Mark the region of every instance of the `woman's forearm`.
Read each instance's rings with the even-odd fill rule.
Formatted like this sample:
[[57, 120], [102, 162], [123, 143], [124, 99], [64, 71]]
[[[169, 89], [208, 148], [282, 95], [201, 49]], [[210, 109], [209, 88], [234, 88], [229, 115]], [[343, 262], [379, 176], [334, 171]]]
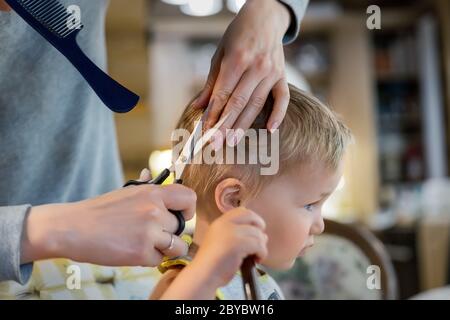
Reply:
[[22, 238], [21, 249], [21, 263], [23, 264], [38, 260], [60, 257], [65, 250], [65, 238], [67, 235], [60, 228], [63, 217], [67, 214], [76, 214], [73, 209], [74, 204], [52, 204], [33, 207], [32, 208], [25, 222]]

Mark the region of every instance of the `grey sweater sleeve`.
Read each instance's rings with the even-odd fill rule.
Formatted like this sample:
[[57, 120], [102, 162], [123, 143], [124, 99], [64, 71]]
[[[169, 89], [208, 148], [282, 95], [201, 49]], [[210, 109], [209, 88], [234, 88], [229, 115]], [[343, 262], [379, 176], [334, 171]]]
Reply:
[[299, 33], [300, 29], [300, 24], [304, 16], [309, 0], [278, 0], [287, 6], [290, 11], [291, 15], [291, 23], [289, 27], [283, 40], [283, 44], [288, 44], [294, 41], [297, 37]]
[[31, 275], [32, 268], [32, 264], [20, 265], [21, 241], [25, 220], [30, 210], [31, 206], [29, 205], [0, 207], [0, 282], [6, 280], [12, 280], [24, 284], [28, 281]]

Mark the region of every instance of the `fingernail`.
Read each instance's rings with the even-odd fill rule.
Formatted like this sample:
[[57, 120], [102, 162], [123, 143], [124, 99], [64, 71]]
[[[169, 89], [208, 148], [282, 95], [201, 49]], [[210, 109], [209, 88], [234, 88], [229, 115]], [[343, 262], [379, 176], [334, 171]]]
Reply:
[[279, 124], [276, 120], [271, 126], [271, 128], [269, 130], [272, 135], [275, 131], [276, 130], [278, 129]]
[[235, 130], [230, 130], [230, 132], [228, 136], [227, 137], [227, 143], [230, 147], [234, 147], [238, 145], [243, 136], [243, 130], [237, 129]]
[[140, 176], [140, 180], [141, 180], [145, 181], [150, 179], [150, 171], [146, 168], [145, 168], [141, 171]]
[[234, 130], [227, 129], [226, 140], [226, 144], [231, 147], [233, 147], [235, 146], [234, 139], [235, 141], [235, 137]]
[[[206, 114], [206, 120], [204, 125], [205, 131], [213, 127], [214, 124], [211, 124], [209, 120], [208, 122], [208, 114]], [[214, 99], [212, 99], [209, 103], [205, 111], [203, 112], [208, 113], [209, 113], [209, 111], [212, 107], [214, 103]]]
[[209, 109], [212, 108], [212, 107], [214, 103], [214, 99], [211, 99], [209, 103], [207, 108]]
[[221, 134], [216, 134], [214, 138], [211, 143], [214, 151], [218, 151], [223, 145], [223, 138]]
[[236, 144], [234, 145], [238, 145], [242, 139], [245, 133], [244, 134], [244, 130], [241, 129], [237, 129], [235, 134]]

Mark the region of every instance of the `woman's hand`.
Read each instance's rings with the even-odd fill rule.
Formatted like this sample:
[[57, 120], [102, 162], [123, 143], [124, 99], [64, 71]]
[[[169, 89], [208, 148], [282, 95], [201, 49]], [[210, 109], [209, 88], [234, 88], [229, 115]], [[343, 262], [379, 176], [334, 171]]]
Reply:
[[0, 0], [0, 11], [10, 11], [11, 9], [7, 3], [3, 0]]
[[289, 101], [289, 93], [285, 73], [285, 63], [282, 39], [290, 24], [290, 15], [288, 9], [282, 4], [275, 0], [248, 0], [239, 13], [227, 29], [211, 62], [211, 68], [206, 84], [199, 97], [193, 103], [193, 107], [202, 108], [209, 105], [209, 114], [205, 124], [206, 129], [210, 128], [225, 114], [231, 114], [221, 128], [222, 132], [213, 142], [215, 150], [222, 146], [224, 140], [220, 136], [225, 137], [226, 129], [249, 128], [261, 110], [271, 91], [275, 100], [273, 111], [266, 126], [270, 130], [275, 130], [283, 120]]
[[168, 208], [182, 211], [186, 220], [190, 220], [194, 216], [196, 199], [196, 194], [185, 186], [175, 184], [166, 186], [144, 185], [124, 188], [90, 199], [74, 203], [64, 204], [56, 204], [33, 207], [26, 222], [22, 244], [22, 263], [49, 258], [64, 257], [77, 261], [112, 266], [156, 266], [162, 261], [163, 255], [172, 256], [187, 254], [187, 244], [178, 237], [174, 236], [174, 245], [172, 249], [167, 250], [171, 243], [171, 234], [178, 229], [178, 221]]

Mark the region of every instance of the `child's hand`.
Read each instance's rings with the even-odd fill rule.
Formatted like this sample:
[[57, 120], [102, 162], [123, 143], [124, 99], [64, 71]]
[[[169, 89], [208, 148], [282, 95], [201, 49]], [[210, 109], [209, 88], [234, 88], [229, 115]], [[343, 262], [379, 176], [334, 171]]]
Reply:
[[214, 299], [216, 290], [228, 283], [239, 269], [244, 259], [250, 255], [255, 255], [259, 261], [267, 256], [267, 237], [264, 232], [265, 223], [260, 216], [248, 209], [240, 207], [226, 213], [211, 224], [203, 240], [202, 245], [191, 264], [180, 270], [171, 270], [163, 276], [164, 281], [160, 282], [152, 295], [151, 299], [179, 299], [183, 300], [200, 299]]
[[192, 267], [196, 265], [212, 277], [213, 283], [218, 287], [226, 285], [232, 278], [239, 269], [243, 261], [247, 256], [256, 255], [258, 261], [263, 260], [267, 254], [267, 246], [268, 236], [264, 233], [265, 227], [265, 222], [261, 217], [252, 211], [242, 207], [239, 207], [228, 212], [213, 222], [203, 240], [202, 245], [192, 263]]

